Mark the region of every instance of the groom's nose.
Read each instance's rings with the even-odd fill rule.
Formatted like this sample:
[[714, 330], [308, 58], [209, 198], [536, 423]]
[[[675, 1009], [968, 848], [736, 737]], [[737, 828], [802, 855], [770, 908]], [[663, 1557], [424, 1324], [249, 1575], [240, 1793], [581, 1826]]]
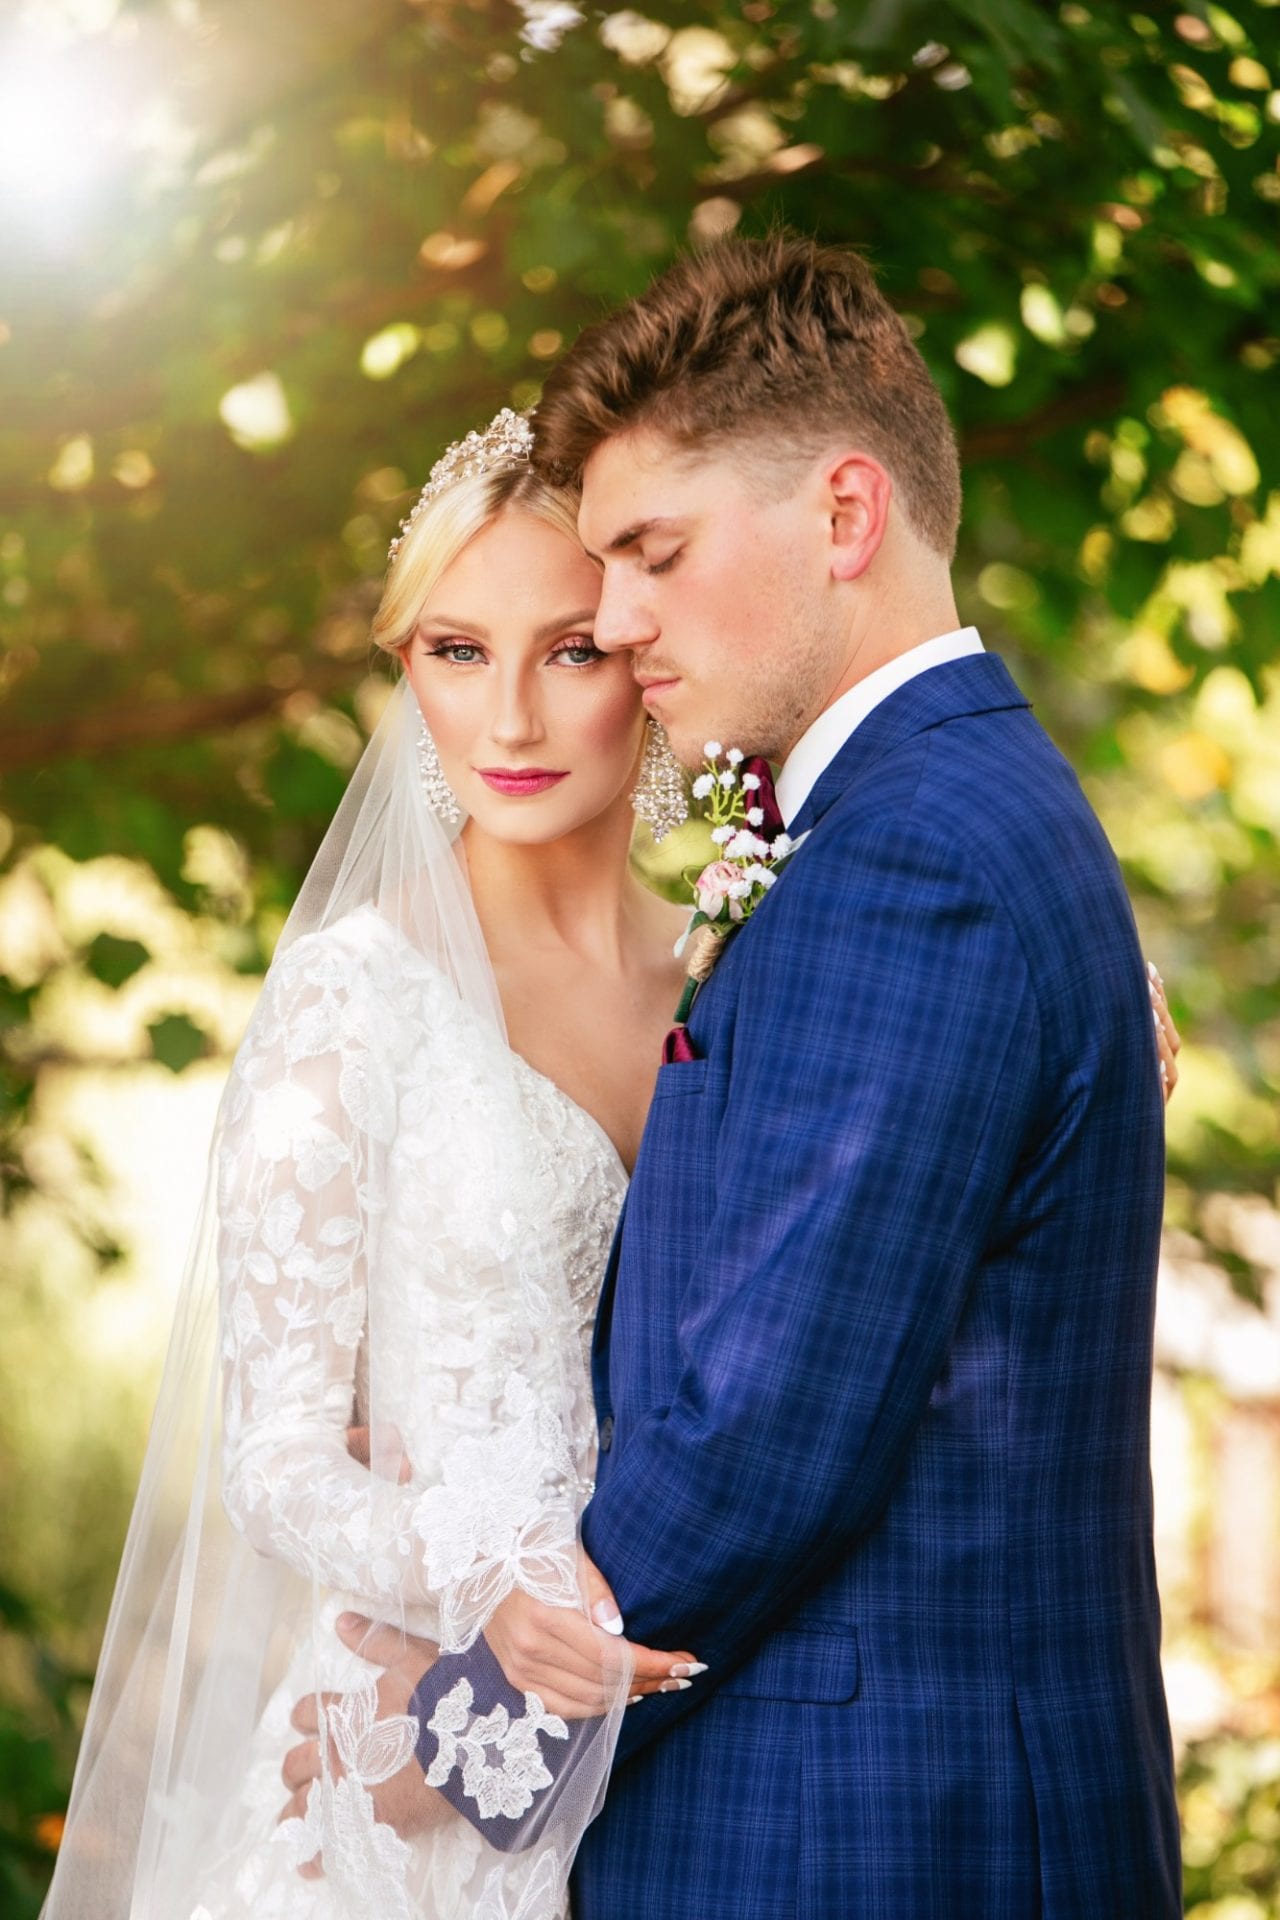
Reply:
[[659, 624], [651, 609], [646, 604], [642, 578], [634, 566], [605, 567], [601, 597], [593, 627], [594, 642], [602, 651], [609, 652], [642, 648], [658, 637]]

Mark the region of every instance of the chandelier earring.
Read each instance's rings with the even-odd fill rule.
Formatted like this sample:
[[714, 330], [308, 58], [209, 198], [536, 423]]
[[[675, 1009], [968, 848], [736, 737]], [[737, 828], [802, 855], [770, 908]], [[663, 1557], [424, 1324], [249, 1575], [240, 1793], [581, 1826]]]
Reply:
[[445, 776], [435, 744], [426, 726], [425, 719], [421, 719], [418, 743], [418, 764], [424, 797], [432, 812], [440, 819], [449, 824], [455, 824], [461, 819], [461, 811], [456, 797]]
[[684, 774], [663, 729], [650, 715], [646, 721], [646, 741], [637, 786], [632, 796], [632, 809], [649, 827], [656, 843], [689, 818], [688, 802]]

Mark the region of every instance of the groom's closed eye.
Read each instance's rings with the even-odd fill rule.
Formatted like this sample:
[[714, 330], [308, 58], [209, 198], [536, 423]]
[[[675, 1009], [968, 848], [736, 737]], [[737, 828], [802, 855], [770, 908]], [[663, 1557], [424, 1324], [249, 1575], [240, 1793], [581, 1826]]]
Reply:
[[[607, 541], [605, 552], [607, 556], [617, 556], [629, 553], [635, 554], [647, 537], [670, 538], [685, 530], [684, 525], [667, 516], [655, 516], [627, 527]], [[587, 548], [588, 557], [600, 564], [605, 564], [603, 557]]]

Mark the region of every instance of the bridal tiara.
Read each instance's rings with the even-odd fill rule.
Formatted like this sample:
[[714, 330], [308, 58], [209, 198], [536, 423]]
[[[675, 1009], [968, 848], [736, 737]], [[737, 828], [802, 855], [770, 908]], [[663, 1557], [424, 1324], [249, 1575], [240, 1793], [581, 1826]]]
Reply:
[[431, 468], [428, 479], [410, 513], [401, 521], [399, 534], [389, 543], [388, 560], [393, 561], [404, 538], [428, 502], [455, 481], [526, 463], [530, 460], [534, 436], [528, 417], [504, 406], [482, 432], [470, 431], [462, 439], [451, 444]]

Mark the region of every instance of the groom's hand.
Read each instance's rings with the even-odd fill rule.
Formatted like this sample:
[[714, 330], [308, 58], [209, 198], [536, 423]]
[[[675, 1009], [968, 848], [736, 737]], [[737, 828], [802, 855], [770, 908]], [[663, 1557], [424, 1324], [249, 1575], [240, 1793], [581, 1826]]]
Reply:
[[412, 1466], [404, 1450], [398, 1433], [394, 1426], [388, 1426], [386, 1444], [380, 1450], [376, 1468], [371, 1456], [371, 1428], [367, 1426], [349, 1426], [346, 1431], [347, 1452], [358, 1464], [377, 1472], [380, 1478], [395, 1478], [399, 1484], [406, 1484], [412, 1477]]
[[1171, 1097], [1178, 1080], [1177, 1056], [1182, 1044], [1180, 1035], [1169, 1008], [1164, 982], [1153, 963], [1148, 962], [1147, 967], [1150, 995], [1154, 1018], [1160, 1078], [1166, 1105]]
[[[436, 1644], [351, 1613], [340, 1616], [337, 1631], [345, 1646], [384, 1670], [377, 1683], [377, 1722], [408, 1714], [412, 1697], [422, 1679], [440, 1656]], [[365, 1788], [372, 1794], [375, 1818], [405, 1838], [452, 1817], [452, 1810], [441, 1796], [428, 1786], [415, 1754], [404, 1767], [384, 1781]], [[281, 1774], [291, 1797], [277, 1819], [304, 1818], [312, 1785], [322, 1776], [318, 1708], [331, 1710], [344, 1696], [331, 1692], [306, 1695], [295, 1704], [290, 1719], [295, 1729], [306, 1737], [286, 1753]], [[331, 1738], [328, 1744], [328, 1769], [335, 1778], [345, 1771]], [[315, 1878], [323, 1871], [316, 1861], [298, 1869], [303, 1877]]]
[[[495, 1610], [483, 1633], [509, 1684], [521, 1692], [535, 1692], [548, 1710], [570, 1720], [602, 1715], [608, 1705], [603, 1677], [610, 1667], [599, 1635], [602, 1628], [620, 1640], [624, 1628], [613, 1596], [601, 1574], [584, 1554], [584, 1575], [595, 1625], [576, 1609], [550, 1606], [516, 1588]], [[689, 1652], [665, 1652], [625, 1642], [633, 1664], [630, 1704], [650, 1694], [686, 1689], [704, 1668]]]

